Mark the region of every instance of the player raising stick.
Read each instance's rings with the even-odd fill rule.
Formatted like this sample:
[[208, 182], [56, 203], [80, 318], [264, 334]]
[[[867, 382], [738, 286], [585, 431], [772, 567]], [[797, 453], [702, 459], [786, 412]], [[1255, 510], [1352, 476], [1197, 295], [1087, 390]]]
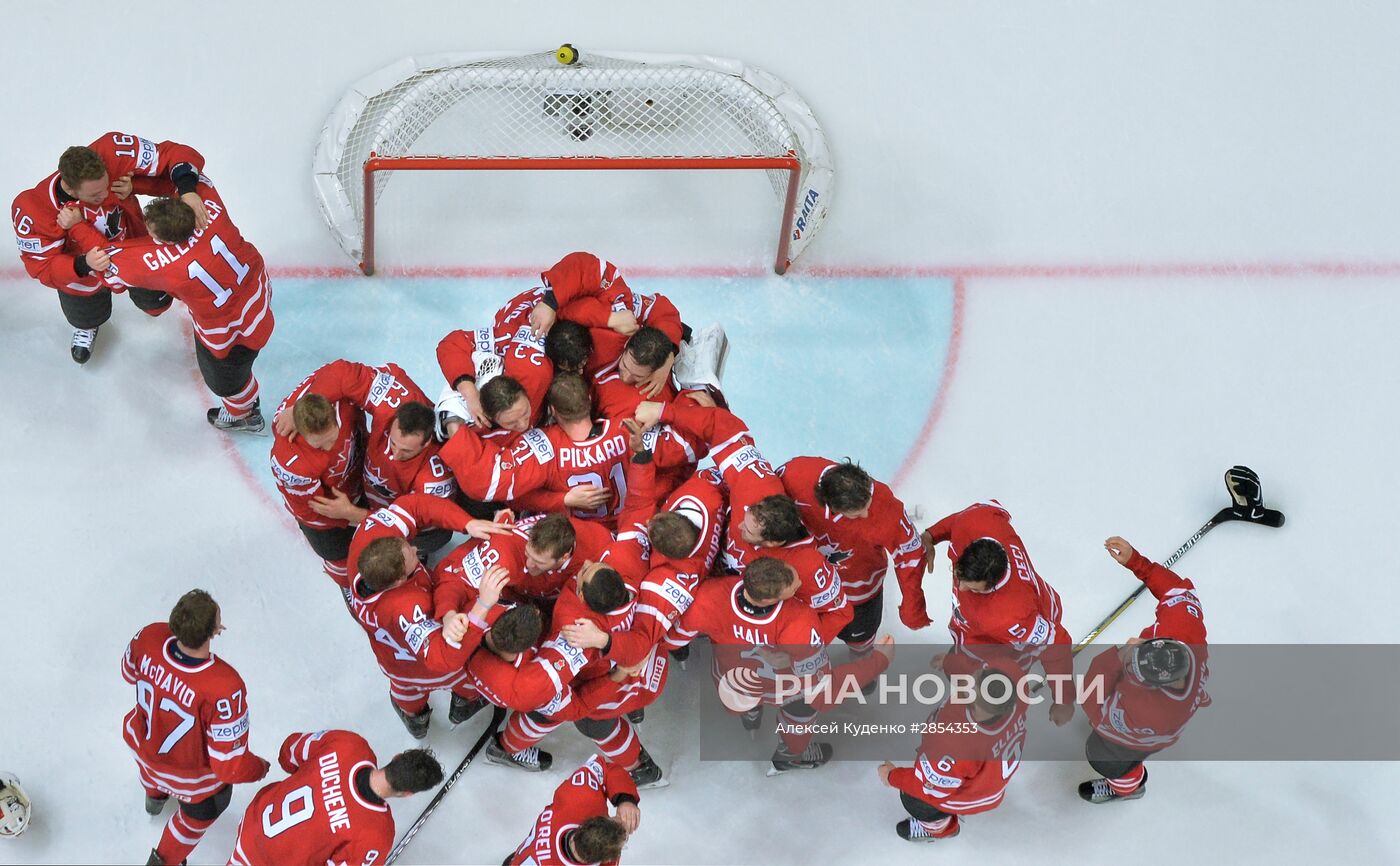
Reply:
[[1121, 648], [1108, 648], [1095, 657], [1087, 673], [1088, 682], [1104, 681], [1104, 702], [1084, 704], [1093, 729], [1085, 745], [1089, 764], [1104, 777], [1081, 783], [1079, 793], [1084, 800], [1096, 804], [1143, 797], [1146, 790], [1145, 758], [1176, 743], [1188, 721], [1198, 708], [1211, 704], [1204, 687], [1208, 676], [1206, 635], [1201, 606], [1191, 581], [1143, 557], [1123, 538], [1115, 536], [1104, 542], [1110, 556], [1140, 579], [1158, 600], [1155, 622]]

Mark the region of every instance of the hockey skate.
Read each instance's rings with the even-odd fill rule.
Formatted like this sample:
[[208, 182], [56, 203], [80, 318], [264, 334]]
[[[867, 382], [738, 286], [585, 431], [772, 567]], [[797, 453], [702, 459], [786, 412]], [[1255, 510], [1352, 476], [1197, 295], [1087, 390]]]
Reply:
[[428, 707], [416, 715], [410, 715], [391, 699], [391, 704], [399, 717], [412, 737], [420, 740], [425, 738], [428, 732], [432, 709]]
[[834, 747], [828, 743], [812, 742], [800, 755], [789, 752], [785, 744], [780, 745], [773, 755], [767, 775], [774, 776], [791, 770], [804, 769], [814, 769], [822, 766], [829, 762], [834, 753]]
[[912, 842], [928, 843], [955, 837], [960, 833], [960, 824], [955, 817], [951, 823], [951, 829], [936, 835], [929, 832], [921, 823], [911, 819], [902, 820], [896, 824], [896, 833], [902, 839]]
[[168, 796], [154, 797], [148, 794], [145, 797], [144, 807], [147, 814], [153, 816], [160, 815], [168, 801]]
[[664, 777], [661, 769], [647, 752], [643, 747], [640, 754], [640, 763], [628, 772], [638, 789], [657, 788], [669, 785], [669, 780]]
[[751, 737], [756, 739], [757, 731], [761, 728], [763, 719], [763, 705], [760, 704], [752, 709], [743, 713], [740, 718], [743, 728], [749, 733]]
[[483, 698], [479, 697], [472, 699], [467, 699], [453, 693], [451, 700], [448, 719], [451, 725], [456, 726], [461, 724], [471, 718], [489, 703]]
[[[147, 861], [146, 866], [165, 866], [164, 862], [157, 853], [155, 849], [152, 849]], [[180, 862], [179, 866], [187, 866], [188, 861], [186, 860]]]
[[675, 380], [684, 389], [709, 387], [718, 392], [722, 390], [721, 382], [728, 349], [728, 341], [722, 326], [716, 323], [694, 332], [689, 342], [683, 342], [672, 369]]
[[263, 434], [266, 426], [264, 417], [260, 414], [260, 403], [256, 400], [249, 412], [241, 416], [233, 416], [222, 406], [209, 409], [207, 413], [207, 419], [210, 424], [218, 429], [230, 432], [240, 432], [252, 434]]
[[70, 348], [70, 353], [73, 360], [80, 365], [86, 364], [91, 357], [94, 343], [99, 330], [100, 326], [89, 329], [75, 329], [72, 336]]
[[519, 752], [509, 753], [501, 746], [499, 733], [487, 745], [484, 754], [488, 763], [516, 767], [531, 772], [539, 772], [547, 770], [552, 766], [552, 754], [537, 747], [530, 747]]
[[1144, 777], [1138, 787], [1128, 794], [1120, 794], [1114, 791], [1107, 778], [1100, 778], [1081, 783], [1078, 788], [1079, 796], [1087, 802], [1098, 804], [1117, 801], [1135, 800], [1144, 797], [1147, 779], [1146, 770], [1144, 770]]
[[670, 651], [669, 655], [677, 664], [681, 670], [687, 670], [687, 664], [690, 654], [690, 644], [675, 650]]

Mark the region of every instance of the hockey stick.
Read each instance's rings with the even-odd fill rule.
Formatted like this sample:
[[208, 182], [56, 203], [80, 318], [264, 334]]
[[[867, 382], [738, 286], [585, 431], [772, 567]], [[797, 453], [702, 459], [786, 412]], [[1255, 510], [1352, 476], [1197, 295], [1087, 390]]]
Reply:
[[468, 767], [476, 756], [486, 745], [494, 734], [505, 716], [505, 709], [496, 706], [489, 724], [451, 775], [447, 777], [438, 791], [422, 812], [391, 850], [384, 862], [386, 866], [392, 866], [403, 851]]
[[[1226, 484], [1235, 504], [1222, 509], [1205, 524], [1161, 564], [1169, 569], [1209, 532], [1219, 525], [1229, 522], [1244, 521], [1274, 528], [1282, 526], [1285, 518], [1281, 512], [1263, 507], [1259, 479], [1256, 473], [1246, 467], [1237, 465], [1225, 473]], [[1119, 606], [1073, 646], [1072, 654], [1077, 655], [1104, 632], [1147, 588], [1146, 584], [1140, 584]]]

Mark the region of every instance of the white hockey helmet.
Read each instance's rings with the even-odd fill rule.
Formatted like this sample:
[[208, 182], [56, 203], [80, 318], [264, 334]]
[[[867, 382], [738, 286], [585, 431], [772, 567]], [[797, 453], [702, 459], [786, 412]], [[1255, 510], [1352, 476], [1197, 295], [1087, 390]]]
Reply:
[[7, 771], [0, 771], [0, 838], [17, 836], [23, 833], [29, 824], [31, 804], [17, 777]]

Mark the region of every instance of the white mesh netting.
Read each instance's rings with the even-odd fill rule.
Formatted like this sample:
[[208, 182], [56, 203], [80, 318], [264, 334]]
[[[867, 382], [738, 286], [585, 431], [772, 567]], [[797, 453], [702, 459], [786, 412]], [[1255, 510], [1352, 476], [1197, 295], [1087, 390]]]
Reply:
[[[345, 251], [358, 259], [362, 254], [364, 211], [363, 166], [368, 157], [533, 158], [581, 157], [625, 159], [797, 157], [803, 166], [801, 180], [788, 257], [794, 260], [824, 216], [830, 193], [831, 167], [823, 136], [809, 108], [794, 91], [773, 76], [734, 61], [714, 58], [586, 52], [577, 65], [560, 65], [553, 52], [520, 55], [449, 55], [401, 61], [357, 82], [328, 118], [316, 156], [317, 188], [324, 214]], [[789, 172], [767, 171], [780, 203], [788, 192]], [[374, 173], [376, 201], [395, 172]]]

